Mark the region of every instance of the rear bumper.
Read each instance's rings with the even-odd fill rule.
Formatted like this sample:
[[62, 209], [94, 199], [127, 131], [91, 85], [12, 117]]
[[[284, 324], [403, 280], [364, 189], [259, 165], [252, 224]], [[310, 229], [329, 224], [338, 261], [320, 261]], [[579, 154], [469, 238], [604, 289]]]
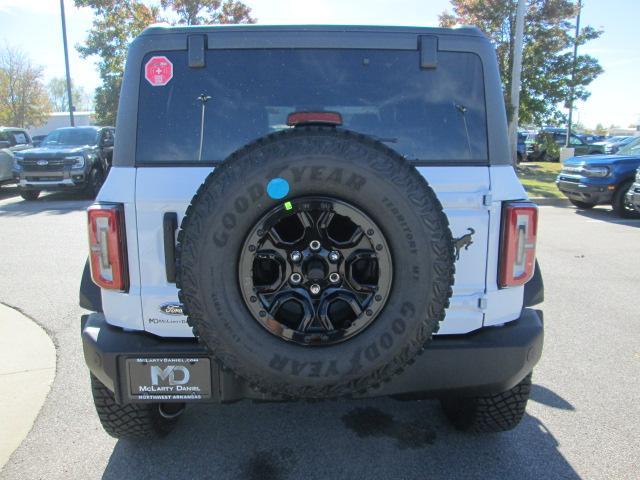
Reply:
[[[372, 397], [395, 395], [443, 396], [458, 395], [476, 395], [496, 393], [510, 389], [522, 380], [533, 368], [540, 358], [543, 344], [543, 323], [541, 310], [524, 309], [519, 319], [504, 326], [484, 328], [474, 333], [466, 335], [437, 336], [413, 364], [382, 387], [357, 396]], [[127, 332], [107, 324], [102, 314], [94, 313], [82, 317], [82, 338], [85, 360], [92, 373], [115, 394], [118, 403], [131, 403], [151, 400], [142, 400], [131, 394], [130, 382], [127, 376], [126, 360], [134, 358], [212, 358], [203, 345], [192, 339], [167, 339], [144, 333]], [[243, 380], [236, 377], [230, 372], [219, 367], [217, 362], [211, 360], [211, 398], [205, 401], [220, 403], [245, 399], [270, 400], [274, 398], [251, 389]], [[195, 401], [192, 399], [169, 399], [176, 401]]]
[[615, 189], [615, 185], [590, 185], [577, 182], [558, 179], [556, 182], [558, 188], [564, 195], [573, 200], [593, 204], [610, 204], [612, 200], [613, 194]]

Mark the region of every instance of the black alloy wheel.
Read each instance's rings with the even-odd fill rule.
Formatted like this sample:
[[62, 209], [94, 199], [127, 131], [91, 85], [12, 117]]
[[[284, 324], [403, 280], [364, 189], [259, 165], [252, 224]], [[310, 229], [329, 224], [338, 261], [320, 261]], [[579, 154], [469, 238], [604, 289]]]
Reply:
[[282, 339], [304, 345], [327, 345], [339, 342], [356, 335], [373, 322], [386, 303], [392, 283], [392, 261], [388, 244], [379, 227], [360, 209], [344, 201], [321, 197], [304, 197], [289, 201], [271, 210], [260, 220], [247, 237], [240, 256], [239, 277], [243, 298], [252, 315], [265, 329]]

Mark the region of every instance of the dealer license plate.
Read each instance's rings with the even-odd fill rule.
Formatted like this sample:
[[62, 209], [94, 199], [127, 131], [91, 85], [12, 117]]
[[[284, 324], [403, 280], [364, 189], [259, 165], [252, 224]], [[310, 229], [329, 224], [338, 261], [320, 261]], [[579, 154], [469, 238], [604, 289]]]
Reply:
[[132, 397], [138, 400], [165, 401], [172, 400], [184, 401], [193, 400], [205, 400], [211, 398], [211, 382], [210, 359], [206, 358], [181, 358], [130, 358], [126, 360], [126, 367], [129, 381], [130, 393]]

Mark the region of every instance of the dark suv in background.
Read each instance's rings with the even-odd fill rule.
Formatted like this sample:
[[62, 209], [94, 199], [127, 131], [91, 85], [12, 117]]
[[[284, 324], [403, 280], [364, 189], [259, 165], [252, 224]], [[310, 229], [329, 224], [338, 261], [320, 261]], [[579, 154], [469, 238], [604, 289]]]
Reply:
[[[560, 148], [564, 146], [566, 141], [566, 129], [546, 127], [537, 134], [530, 157], [530, 161], [549, 161], [558, 162], [560, 157]], [[569, 147], [574, 149], [574, 156], [580, 156], [604, 153], [604, 145], [593, 144], [589, 144], [579, 135], [572, 133], [569, 142]]]
[[70, 127], [57, 129], [48, 134], [39, 147], [15, 153], [14, 174], [21, 196], [26, 200], [36, 200], [41, 191], [53, 191], [70, 190], [83, 191], [92, 198], [96, 196], [111, 165], [114, 141], [114, 127]]
[[527, 132], [517, 132], [517, 162], [520, 163], [528, 161], [527, 155], [528, 155], [526, 142], [527, 138]]

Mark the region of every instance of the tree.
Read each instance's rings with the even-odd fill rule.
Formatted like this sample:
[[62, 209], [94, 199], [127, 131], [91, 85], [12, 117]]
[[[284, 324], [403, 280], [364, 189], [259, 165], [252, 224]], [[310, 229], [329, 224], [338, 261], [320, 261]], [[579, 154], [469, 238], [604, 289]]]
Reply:
[[178, 23], [189, 25], [214, 24], [224, 24], [255, 23], [255, 19], [250, 16], [251, 9], [241, 2], [232, 0], [160, 0], [161, 7], [166, 10], [172, 10], [178, 17]]
[[33, 64], [24, 52], [16, 48], [6, 46], [0, 50], [0, 124], [24, 128], [41, 125], [45, 122], [50, 110], [50, 103], [42, 79], [42, 67]]
[[595, 131], [594, 133], [598, 135], [606, 135], [607, 131], [607, 130], [603, 125], [602, 123], [598, 123], [596, 126]]
[[[568, 0], [529, 0], [525, 19], [522, 82], [520, 100], [520, 122], [537, 124], [556, 123], [565, 120], [559, 108], [570, 96], [573, 58], [570, 49], [573, 45], [574, 18], [577, 12], [575, 4]], [[516, 0], [452, 0], [453, 13], [444, 12], [439, 16], [441, 26], [452, 26], [456, 24], [474, 24], [483, 31], [495, 45], [500, 72], [502, 77], [508, 118], [510, 119], [512, 110], [509, 99], [511, 67], [513, 62], [513, 50], [515, 27]], [[576, 64], [574, 100], [586, 100], [590, 94], [586, 87], [603, 71], [596, 58], [587, 55], [578, 55]], [[600, 36], [603, 32], [587, 26], [582, 28], [577, 43], [581, 45]]]
[[75, 6], [91, 7], [95, 16], [85, 44], [77, 47], [78, 52], [85, 58], [94, 55], [98, 56], [98, 69], [102, 84], [96, 89], [95, 98], [95, 116], [98, 123], [106, 125], [115, 125], [121, 81], [129, 43], [147, 26], [158, 21], [159, 17], [159, 11], [157, 7], [148, 7], [139, 1], [131, 0], [75, 0]]
[[[68, 106], [66, 80], [61, 77], [51, 78], [47, 85], [49, 97], [52, 107], [52, 111], [61, 112], [68, 112]], [[90, 97], [83, 88], [74, 85], [72, 81], [72, 91], [73, 105], [76, 110], [91, 110], [92, 102]]]
[[95, 109], [97, 123], [115, 125], [120, 89], [128, 46], [134, 38], [148, 26], [170, 16], [177, 17], [175, 23], [191, 25], [207, 23], [254, 23], [255, 21], [250, 15], [250, 9], [242, 2], [231, 0], [161, 0], [160, 6], [154, 5], [149, 6], [138, 0], [75, 0], [76, 7], [89, 7], [93, 9], [94, 17], [85, 45], [76, 46], [82, 57], [97, 56], [101, 84], [95, 91]]

